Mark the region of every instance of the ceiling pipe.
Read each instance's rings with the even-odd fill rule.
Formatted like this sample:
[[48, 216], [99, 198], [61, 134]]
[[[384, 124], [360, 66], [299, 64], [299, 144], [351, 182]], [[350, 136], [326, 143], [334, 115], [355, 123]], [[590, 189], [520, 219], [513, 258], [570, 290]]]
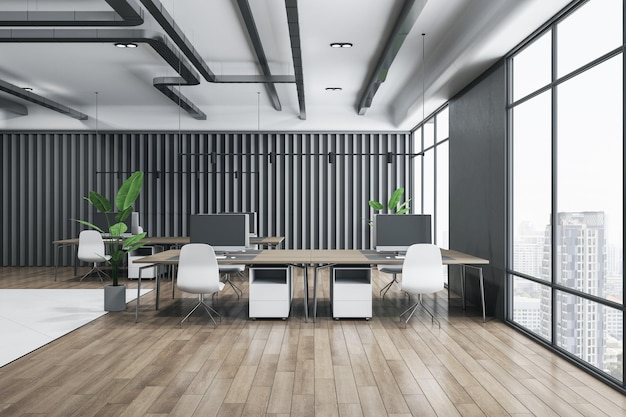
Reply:
[[105, 0], [114, 11], [3, 11], [0, 15], [0, 26], [136, 26], [144, 24], [143, 11], [136, 0]]
[[[249, 36], [253, 46], [255, 53], [263, 75], [266, 76], [271, 76], [271, 72], [253, 16], [250, 7], [248, 0], [237, 0], [237, 3]], [[282, 107], [275, 87], [273, 83], [265, 83], [265, 88], [275, 110], [281, 111]]]
[[357, 111], [358, 115], [364, 115], [368, 108], [371, 107], [372, 101], [380, 85], [385, 81], [390, 68], [399, 50], [427, 2], [427, 0], [406, 0], [393, 28], [390, 36], [387, 40], [385, 47], [378, 60], [372, 74], [366, 84], [362, 95], [358, 102]]
[[300, 112], [299, 118], [302, 120], [306, 120], [306, 114], [304, 88], [302, 56], [301, 51], [300, 36], [297, 0], [285, 0], [285, 4], [289, 31], [295, 78], [297, 92]]
[[0, 43], [107, 43], [124, 42], [145, 43], [151, 46], [181, 77], [158, 77], [153, 80], [153, 85], [167, 97], [178, 105], [179, 103], [185, 103], [185, 109], [193, 117], [200, 120], [205, 120], [207, 116], [196, 107], [188, 104], [192, 103], [173, 87], [184, 85], [196, 85], [200, 83], [199, 75], [175, 46], [161, 33], [139, 29], [0, 29]]
[[159, 0], [140, 0], [144, 7], [146, 8], [172, 40], [207, 81], [212, 82], [216, 82], [216, 77], [204, 60], [197, 51], [171, 16], [163, 6]]
[[[59, 103], [36, 94], [2, 80], [0, 80], [0, 90], [22, 99], [39, 105], [79, 120], [87, 120], [89, 116]], [[25, 113], [19, 113], [17, 114], [27, 115], [28, 113], [27, 108]]]
[[[119, 26], [139, 25], [144, 22], [143, 11], [136, 0], [104, 0], [113, 8], [113, 12], [3, 12], [0, 21], [0, 26]], [[222, 75], [216, 76], [162, 5], [159, 0], [140, 0], [187, 58], [207, 81], [217, 83], [261, 83], [272, 86], [267, 88], [274, 106], [278, 111], [282, 108], [273, 83], [298, 83], [295, 75], [271, 75], [269, 69], [261, 75]], [[196, 74], [190, 77], [189, 67], [184, 63], [182, 70], [188, 73], [182, 81], [174, 77], [158, 77], [153, 80], [153, 85], [166, 96], [183, 108], [196, 119], [205, 120], [206, 115], [188, 99], [173, 87], [183, 85], [196, 85], [200, 82]], [[146, 39], [121, 38], [114, 41], [119, 42], [145, 42], [150, 44], [157, 52], [167, 40], [159, 35]], [[178, 63], [185, 61], [180, 56], [171, 58], [178, 53], [169, 45], [160, 54], [175, 70], [179, 71]], [[64, 36], [70, 36], [72, 42], [82, 42], [66, 31]], [[59, 37], [52, 40], [47, 38], [38, 40], [44, 42], [58, 42]], [[87, 37], [83, 42], [92, 42], [94, 37]], [[35, 42], [29, 39], [21, 39], [19, 42]], [[33, 37], [38, 38], [38, 34], [33, 31]], [[303, 112], [303, 104], [301, 104], [301, 119]], [[0, 39], [0, 42], [9, 42], [5, 39]], [[99, 39], [94, 42], [107, 42]]]
[[215, 83], [292, 83], [296, 82], [295, 77], [287, 75], [243, 75], [231, 76], [215, 75], [198, 52], [163, 6], [158, 0], [141, 0], [142, 4], [151, 14], [187, 58], [207, 81]]

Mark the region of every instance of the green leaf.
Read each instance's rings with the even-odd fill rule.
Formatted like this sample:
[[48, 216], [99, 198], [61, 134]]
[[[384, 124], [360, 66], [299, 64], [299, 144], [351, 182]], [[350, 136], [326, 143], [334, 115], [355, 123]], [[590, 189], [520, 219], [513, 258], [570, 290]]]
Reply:
[[133, 210], [133, 208], [132, 206], [122, 211], [117, 213], [115, 217], [116, 222], [122, 222], [130, 216]]
[[136, 171], [127, 179], [124, 182], [118, 191], [115, 201], [116, 203], [117, 210], [121, 212], [132, 206], [139, 195], [143, 182], [143, 177], [144, 175], [142, 171]]
[[371, 199], [368, 203], [370, 207], [377, 211], [382, 210], [384, 207], [380, 202], [372, 200]]
[[[134, 245], [138, 244], [145, 236], [148, 233], [145, 232], [138, 234], [128, 238], [124, 240], [123, 245], [124, 250], [133, 250], [135, 249]], [[142, 242], [138, 247], [144, 246]], [[129, 249], [132, 245], [134, 249]]]
[[127, 231], [127, 226], [124, 222], [121, 222], [114, 224], [109, 227], [109, 231], [112, 237], [113, 236], [120, 236]]
[[102, 212], [110, 212], [112, 208], [112, 203], [102, 195], [94, 191], [91, 191], [87, 200], [98, 210]]
[[93, 224], [86, 221], [76, 219], [72, 219], [72, 220], [80, 223], [88, 227], [96, 230], [100, 232], [100, 233], [104, 233], [104, 230]]
[[408, 204], [410, 200], [408, 200], [404, 202], [399, 206], [398, 206], [396, 214], [405, 214], [410, 211], [410, 207]]
[[399, 203], [404, 193], [404, 188], [397, 188], [392, 194], [389, 200], [388, 204], [388, 208], [390, 211], [395, 209], [396, 207]]

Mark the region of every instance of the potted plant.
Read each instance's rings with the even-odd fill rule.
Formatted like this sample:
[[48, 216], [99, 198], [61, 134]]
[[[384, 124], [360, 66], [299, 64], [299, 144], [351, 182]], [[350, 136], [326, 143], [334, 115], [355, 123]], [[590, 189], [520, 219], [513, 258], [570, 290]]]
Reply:
[[[105, 296], [104, 303], [106, 311], [122, 311], [126, 309], [126, 290], [125, 285], [119, 285], [119, 271], [129, 251], [133, 251], [143, 246], [142, 240], [146, 236], [145, 232], [127, 238], [123, 238], [128, 226], [123, 222], [133, 213], [133, 205], [138, 197], [143, 184], [143, 171], [136, 171], [122, 183], [115, 198], [115, 208], [118, 212], [113, 216], [112, 211], [114, 207], [112, 202], [97, 192], [91, 191], [88, 197], [83, 197], [97, 210], [105, 214], [108, 228], [108, 237], [106, 241], [110, 258], [107, 262], [110, 264], [112, 273], [112, 285], [105, 285]], [[93, 224], [83, 220], [75, 220], [84, 225], [104, 233], [103, 229]]]
[[[404, 214], [409, 212], [410, 208], [408, 204], [410, 199], [402, 203], [400, 203], [404, 194], [405, 189], [401, 187], [394, 190], [387, 204], [386, 209], [388, 213], [393, 214]], [[385, 205], [380, 202], [371, 200], [368, 203], [371, 208], [376, 212], [380, 211], [385, 209]], [[367, 219], [369, 226], [373, 226], [373, 222], [371, 219]]]

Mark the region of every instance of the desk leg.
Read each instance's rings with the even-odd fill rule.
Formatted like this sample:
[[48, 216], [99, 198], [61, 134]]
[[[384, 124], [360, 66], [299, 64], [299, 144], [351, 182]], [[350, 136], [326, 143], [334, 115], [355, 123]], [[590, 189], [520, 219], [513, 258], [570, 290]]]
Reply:
[[304, 303], [305, 323], [308, 322], [308, 266], [305, 264], [302, 269], [303, 269], [303, 281], [304, 289], [303, 287], [304, 293], [303, 292]]
[[174, 273], [174, 265], [168, 265], [167, 268], [168, 279], [171, 281], [172, 291], [172, 299], [176, 298], [175, 297], [175, 292]]
[[483, 268], [475, 266], [467, 265], [461, 265], [462, 288], [463, 306], [464, 311], [466, 307], [465, 296], [465, 274], [466, 268], [471, 268], [477, 270], [479, 274], [479, 278], [481, 298], [482, 310], [483, 322], [486, 322], [486, 314], [484, 284]]
[[484, 324], [486, 322], [485, 305], [484, 280], [483, 279], [483, 268], [481, 267], [477, 269], [479, 270], [479, 276], [481, 291], [482, 312], [483, 314], [483, 322]]
[[54, 279], [55, 283], [57, 281], [58, 263], [58, 258], [59, 254], [58, 253], [60, 249], [60, 246], [56, 245], [55, 257], [54, 264], [54, 271], [55, 269]]
[[465, 284], [466, 272], [465, 265], [461, 265], [461, 281], [462, 303], [462, 307], [464, 311], [466, 309], [465, 290]]
[[314, 267], [314, 292], [313, 297], [314, 295], [313, 315], [313, 322], [317, 321], [316, 320], [317, 310], [317, 295], [318, 275], [318, 267]]
[[77, 276], [77, 266], [78, 262], [77, 253], [78, 246], [76, 245], [74, 245], [74, 254], [73, 258], [74, 268], [74, 276]]
[[156, 280], [156, 302], [155, 300], [156, 310], [160, 309], [159, 308], [160, 290], [160, 275], [161, 274], [157, 273], [155, 278]]
[[139, 312], [140, 298], [141, 284], [142, 272], [142, 268], [139, 268], [138, 283], [137, 291], [136, 308], [136, 315], [135, 320], [136, 324], [138, 322]]

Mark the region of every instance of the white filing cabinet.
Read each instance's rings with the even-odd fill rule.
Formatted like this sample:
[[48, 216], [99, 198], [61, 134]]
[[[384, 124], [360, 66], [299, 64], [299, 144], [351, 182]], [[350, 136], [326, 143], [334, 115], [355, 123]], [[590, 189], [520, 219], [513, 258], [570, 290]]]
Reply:
[[288, 318], [293, 294], [291, 266], [268, 266], [266, 267], [249, 267], [249, 318]]
[[370, 266], [347, 266], [345, 267], [332, 267], [331, 295], [333, 318], [363, 318], [370, 319], [372, 316], [372, 275]]
[[[128, 253], [128, 279], [139, 279], [139, 268], [147, 264], [139, 264], [132, 262], [136, 259], [143, 257], [152, 255], [164, 250], [161, 246], [144, 246]], [[150, 279], [155, 278], [159, 267], [152, 267], [143, 269], [142, 274], [142, 279]]]

